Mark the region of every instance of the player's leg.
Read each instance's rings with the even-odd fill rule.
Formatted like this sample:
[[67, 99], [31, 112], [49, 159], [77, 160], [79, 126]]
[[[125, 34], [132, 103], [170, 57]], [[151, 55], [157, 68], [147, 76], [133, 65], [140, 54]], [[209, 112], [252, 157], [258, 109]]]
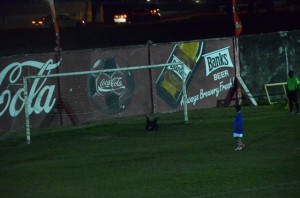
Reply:
[[234, 150], [242, 150], [245, 146], [246, 145], [242, 142], [242, 138], [241, 137], [237, 137], [239, 138], [236, 138], [237, 144], [237, 148]]
[[289, 106], [289, 111], [290, 113], [293, 112], [293, 95], [291, 91], [288, 91], [287, 96], [288, 96]]
[[295, 91], [294, 98], [294, 100], [296, 108], [296, 114], [299, 114], [299, 108], [298, 97], [298, 93], [299, 92]]
[[241, 150], [240, 147], [240, 138], [239, 137], [235, 137], [235, 139], [237, 143], [237, 148], [234, 150]]
[[246, 146], [245, 145], [242, 141], [242, 138], [239, 138], [239, 145], [240, 149], [242, 149]]

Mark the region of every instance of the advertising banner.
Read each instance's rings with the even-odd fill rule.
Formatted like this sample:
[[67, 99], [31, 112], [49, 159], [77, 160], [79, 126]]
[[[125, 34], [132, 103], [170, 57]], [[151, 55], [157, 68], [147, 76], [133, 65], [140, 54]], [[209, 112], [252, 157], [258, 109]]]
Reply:
[[[147, 46], [135, 46], [129, 47], [62, 52], [59, 60], [55, 59], [55, 53], [16, 56], [0, 58], [1, 69], [0, 74], [0, 84], [1, 88], [0, 99], [0, 131], [20, 130], [25, 128], [25, 104], [23, 82], [23, 76], [75, 73], [77, 74], [59, 77], [48, 77], [32, 79], [28, 81], [29, 109], [31, 128], [43, 128], [76, 125], [114, 118], [149, 114], [153, 112], [158, 112], [178, 111], [182, 110], [183, 101], [182, 82], [182, 71], [186, 77], [188, 110], [216, 107], [220, 101], [224, 100], [233, 87], [234, 77], [233, 38], [223, 38], [225, 39], [205, 40], [163, 44]], [[79, 75], [78, 72], [93, 72], [99, 70], [145, 66], [149, 64], [161, 64], [179, 62], [184, 63], [177, 66], [151, 69], [117, 71]]]
[[[149, 70], [140, 70], [138, 71], [117, 71], [84, 75], [61, 78], [61, 93], [64, 110], [71, 112], [63, 115], [64, 125], [91, 122], [99, 120], [103, 120], [120, 117], [145, 114], [151, 110]], [[62, 54], [64, 66], [61, 71], [65, 72], [70, 71], [71, 68], [75, 68], [79, 71], [92, 71], [132, 67], [135, 66], [147, 65], [148, 61], [148, 55], [147, 46], [136, 46], [132, 47], [116, 48], [101, 50], [96, 50], [72, 52]]]
[[[22, 55], [18, 56], [1, 58], [0, 61], [1, 66], [0, 77], [0, 127], [0, 131], [6, 131], [17, 130], [25, 128], [25, 115], [24, 110], [25, 106], [23, 82], [23, 76], [28, 75], [45, 75], [53, 73], [56, 73], [56, 69], [61, 66], [61, 62], [54, 62], [52, 58], [54, 54], [39, 54], [37, 55]], [[57, 82], [37, 79], [31, 82], [33, 86], [30, 88], [29, 93], [32, 100], [29, 106], [29, 110], [32, 115], [38, 115], [38, 117], [32, 116], [33, 123], [40, 123], [40, 120], [50, 112], [54, 106], [56, 101], [57, 95], [56, 88], [57, 90]]]
[[[218, 106], [219, 103], [225, 100], [228, 96], [228, 92], [233, 88], [235, 72], [234, 62], [233, 41], [231, 37], [222, 39], [194, 41], [171, 44], [167, 47], [158, 45], [153, 47], [152, 52], [152, 62], [156, 62], [164, 53], [165, 61], [167, 63], [183, 61], [184, 72], [187, 79], [187, 101], [189, 110], [203, 108], [209, 108]], [[178, 68], [167, 67], [155, 74], [156, 86], [155, 99], [156, 97], [155, 105], [159, 112], [170, 111], [174, 111], [182, 109], [183, 104], [182, 97], [182, 78]]]

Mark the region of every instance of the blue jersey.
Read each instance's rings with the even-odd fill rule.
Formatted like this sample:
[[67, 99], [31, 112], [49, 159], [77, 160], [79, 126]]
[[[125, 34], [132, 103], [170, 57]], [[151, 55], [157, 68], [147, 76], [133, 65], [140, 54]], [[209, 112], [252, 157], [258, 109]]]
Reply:
[[243, 137], [243, 117], [241, 111], [239, 111], [236, 115], [234, 122], [233, 135], [235, 137]]

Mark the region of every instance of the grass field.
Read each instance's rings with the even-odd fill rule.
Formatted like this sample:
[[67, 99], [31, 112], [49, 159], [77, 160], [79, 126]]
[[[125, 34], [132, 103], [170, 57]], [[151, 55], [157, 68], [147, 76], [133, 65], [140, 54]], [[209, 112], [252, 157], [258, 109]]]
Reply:
[[232, 137], [232, 127], [235, 114], [233, 107], [208, 109], [189, 112], [189, 124], [183, 124], [183, 113], [159, 114], [161, 129], [157, 132], [145, 132], [144, 127], [144, 117], [136, 117], [105, 123], [95, 126], [66, 130], [34, 132], [31, 145], [25, 145], [25, 139], [0, 137], [0, 198], [7, 198], [20, 197], [24, 198], [71, 197], [165, 197], [187, 197], [191, 198], [206, 197], [294, 197], [300, 197], [300, 116], [288, 115], [282, 104], [270, 106], [243, 107], [245, 134], [244, 141], [246, 148], [241, 151], [235, 151], [236, 144]]

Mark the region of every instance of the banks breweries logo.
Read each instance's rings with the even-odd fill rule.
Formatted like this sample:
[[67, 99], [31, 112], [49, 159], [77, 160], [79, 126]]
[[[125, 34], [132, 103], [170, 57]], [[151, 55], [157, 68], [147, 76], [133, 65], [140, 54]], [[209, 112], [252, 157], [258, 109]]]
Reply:
[[211, 52], [203, 55], [205, 61], [206, 71], [206, 77], [208, 76], [214, 71], [220, 68], [227, 67], [233, 68], [234, 66], [231, 59], [230, 55], [229, 50], [230, 47], [227, 47]]
[[96, 61], [91, 70], [107, 70], [104, 72], [94, 73], [89, 75], [88, 82], [88, 93], [91, 101], [95, 106], [97, 108], [103, 112], [109, 114], [115, 114], [120, 112], [127, 108], [131, 101], [133, 93], [134, 85], [133, 76], [130, 71], [116, 71], [118, 67], [115, 58], [108, 58]]

